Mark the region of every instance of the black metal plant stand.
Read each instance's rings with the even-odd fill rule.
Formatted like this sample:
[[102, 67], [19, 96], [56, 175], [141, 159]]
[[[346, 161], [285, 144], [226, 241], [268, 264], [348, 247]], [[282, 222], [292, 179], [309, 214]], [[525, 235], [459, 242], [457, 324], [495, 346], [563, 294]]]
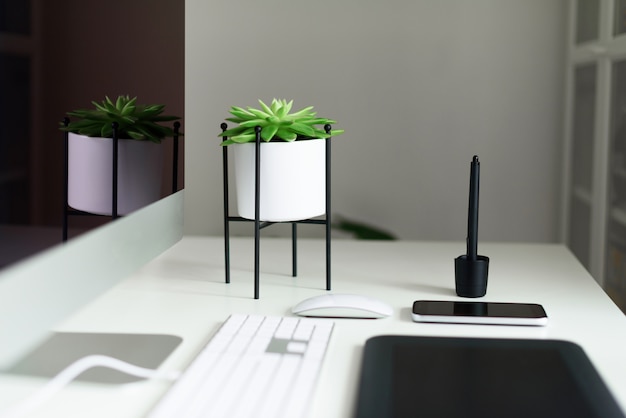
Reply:
[[[108, 216], [95, 214], [71, 208], [68, 203], [68, 178], [69, 174], [68, 163], [68, 142], [69, 132], [63, 131], [64, 149], [64, 187], [63, 210], [62, 233], [62, 241], [65, 242], [68, 238], [68, 226], [69, 216], [73, 215], [78, 216]], [[113, 121], [112, 126], [113, 130], [112, 141], [112, 205], [110, 219], [116, 219], [119, 217], [118, 212], [118, 148], [119, 144], [118, 131], [119, 124]], [[180, 122], [176, 121], [173, 125], [174, 129], [173, 144], [173, 162], [172, 185], [172, 194], [178, 192], [178, 171], [179, 149], [179, 136]], [[65, 117], [63, 121], [64, 125], [68, 126], [69, 122], [69, 118]]]
[[[230, 216], [229, 203], [229, 193], [228, 146], [223, 146], [223, 180], [224, 202], [224, 227], [225, 249], [225, 282], [230, 284], [230, 230], [229, 225], [231, 221], [240, 222], [254, 222], [254, 298], [259, 299], [260, 230], [276, 223], [291, 223], [292, 247], [292, 276], [297, 277], [297, 224], [316, 224], [325, 226], [326, 244], [326, 290], [331, 290], [330, 250], [331, 226], [331, 188], [330, 175], [331, 137], [325, 139], [325, 214], [324, 219], [307, 219], [284, 222], [260, 222], [260, 175], [261, 155], [260, 151], [261, 141], [261, 127], [255, 127], [255, 219], [249, 219], [237, 216]], [[327, 134], [331, 131], [331, 125], [327, 124], [324, 128]], [[227, 123], [221, 123], [222, 132], [227, 130]]]

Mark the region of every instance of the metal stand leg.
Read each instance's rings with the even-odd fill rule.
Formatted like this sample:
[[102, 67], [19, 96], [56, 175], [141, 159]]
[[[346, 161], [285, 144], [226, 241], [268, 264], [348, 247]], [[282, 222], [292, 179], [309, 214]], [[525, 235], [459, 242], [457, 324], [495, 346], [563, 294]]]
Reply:
[[296, 222], [292, 222], [292, 277], [296, 277], [297, 275], [297, 224]]
[[118, 131], [119, 125], [117, 122], [113, 122], [112, 125], [113, 130], [112, 153], [112, 213], [112, 218], [117, 220], [118, 216], [118, 162], [119, 146]]
[[[326, 240], [326, 290], [331, 291], [331, 211], [331, 138], [327, 138], [326, 141], [325, 153], [326, 173], [326, 210], [325, 218]], [[328, 124], [323, 127], [328, 134], [331, 130], [331, 126]]]
[[260, 271], [259, 267], [260, 261], [260, 181], [260, 171], [261, 155], [260, 151], [261, 129], [258, 125], [255, 129], [256, 136], [255, 151], [255, 239], [254, 262], [254, 298], [259, 300], [259, 281]]
[[[223, 188], [224, 210], [224, 234], [225, 256], [225, 283], [230, 283], [230, 248], [229, 241], [230, 243], [229, 214], [229, 199], [228, 170], [229, 172], [228, 163], [228, 147], [224, 146], [222, 149], [223, 157], [222, 155], [223, 163]], [[222, 122], [221, 127], [222, 131], [227, 130], [227, 124]]]
[[173, 161], [172, 184], [172, 195], [178, 191], [178, 170], [179, 148], [179, 136], [180, 122], [176, 121], [174, 124], [173, 149]]
[[[63, 132], [64, 150], [64, 186], [63, 209], [62, 232], [62, 242], [66, 242], [68, 238], [68, 215], [69, 217], [68, 208], [68, 177], [69, 179], [68, 170], [68, 151], [69, 147], [68, 142], [69, 133], [65, 131]], [[70, 121], [66, 116], [63, 121], [64, 126], [67, 127]]]

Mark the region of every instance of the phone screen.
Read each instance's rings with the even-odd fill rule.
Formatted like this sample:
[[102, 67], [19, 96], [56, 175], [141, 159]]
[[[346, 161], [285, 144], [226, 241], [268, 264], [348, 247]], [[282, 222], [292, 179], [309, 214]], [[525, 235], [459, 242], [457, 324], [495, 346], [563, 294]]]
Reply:
[[413, 320], [420, 322], [452, 322], [475, 323], [493, 323], [531, 325], [544, 325], [548, 319], [546, 313], [541, 305], [529, 303], [474, 302], [462, 301], [450, 301], [418, 300], [413, 303]]

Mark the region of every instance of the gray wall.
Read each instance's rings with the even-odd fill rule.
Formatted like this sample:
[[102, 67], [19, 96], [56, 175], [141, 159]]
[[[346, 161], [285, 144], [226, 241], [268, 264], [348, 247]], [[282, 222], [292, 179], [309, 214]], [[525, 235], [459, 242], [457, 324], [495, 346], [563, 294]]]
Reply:
[[482, 164], [480, 237], [486, 240], [519, 241], [557, 241], [558, 234], [565, 29], [565, 2], [536, 0], [414, 0], [364, 1], [222, 0], [186, 0], [185, 102], [186, 116], [186, 233], [222, 235], [221, 149], [216, 135], [230, 105], [248, 106], [274, 97], [293, 99], [296, 107], [314, 105], [320, 115], [335, 118], [346, 133], [333, 141], [333, 212], [378, 225], [405, 239], [454, 240], [465, 238], [469, 166], [472, 155], [479, 154]]

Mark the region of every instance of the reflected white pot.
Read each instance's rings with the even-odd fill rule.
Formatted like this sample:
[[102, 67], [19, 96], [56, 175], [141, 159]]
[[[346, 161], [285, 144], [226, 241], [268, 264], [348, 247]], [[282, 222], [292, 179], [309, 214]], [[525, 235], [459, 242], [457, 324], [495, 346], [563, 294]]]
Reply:
[[[260, 221], [282, 222], [300, 220], [315, 217], [325, 213], [326, 179], [325, 152], [326, 141], [318, 139], [289, 142], [263, 142], [260, 146]], [[249, 219], [255, 219], [255, 143], [231, 145], [234, 154], [238, 212], [240, 216]]]
[[[99, 215], [112, 215], [112, 138], [90, 137], [69, 133], [68, 140], [68, 204], [72, 208]], [[163, 146], [149, 141], [140, 141], [120, 139], [118, 143], [118, 214], [123, 215], [145, 206], [159, 199], [161, 194], [163, 162]]]

